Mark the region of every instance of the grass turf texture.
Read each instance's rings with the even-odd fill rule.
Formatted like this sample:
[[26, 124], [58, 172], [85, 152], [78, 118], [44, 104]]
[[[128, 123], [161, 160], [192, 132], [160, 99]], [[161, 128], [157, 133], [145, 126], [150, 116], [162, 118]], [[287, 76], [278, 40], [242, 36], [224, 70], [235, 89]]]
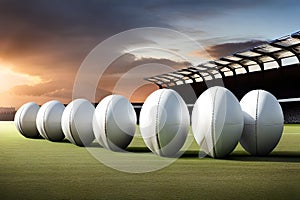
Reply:
[[[107, 167], [92, 157], [86, 149], [75, 146], [67, 142], [54, 143], [41, 139], [26, 139], [17, 132], [12, 122], [0, 122], [0, 199], [125, 199], [300, 199], [299, 185], [300, 181], [300, 125], [286, 125], [282, 138], [278, 146], [268, 157], [251, 157], [240, 146], [226, 159], [217, 160], [210, 158], [198, 159], [198, 146], [193, 142], [188, 151], [171, 165], [159, 171], [141, 174], [131, 174], [117, 171]], [[128, 149], [132, 151], [147, 151], [141, 139], [135, 138]]]

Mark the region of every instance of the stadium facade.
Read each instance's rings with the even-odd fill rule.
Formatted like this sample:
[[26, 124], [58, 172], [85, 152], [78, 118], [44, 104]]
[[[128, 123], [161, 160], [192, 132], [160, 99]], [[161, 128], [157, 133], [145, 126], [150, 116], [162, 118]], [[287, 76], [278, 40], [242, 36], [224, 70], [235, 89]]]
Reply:
[[[240, 99], [248, 92], [255, 89], [261, 89], [269, 91], [279, 99], [300, 98], [300, 31], [297, 32], [274, 40], [247, 50], [234, 53], [232, 55], [223, 57], [216, 60], [209, 61], [196, 66], [192, 66], [168, 73], [146, 78], [145, 79], [155, 84], [160, 88], [170, 88], [175, 90], [181, 94], [187, 104], [193, 104], [198, 96], [210, 86], [220, 85], [229, 89]], [[281, 102], [287, 122], [300, 123], [300, 113], [293, 113], [293, 115], [289, 114], [293, 107], [300, 108], [300, 102]], [[186, 92], [192, 89], [195, 94], [194, 98]], [[288, 120], [289, 116], [293, 116], [293, 121]]]

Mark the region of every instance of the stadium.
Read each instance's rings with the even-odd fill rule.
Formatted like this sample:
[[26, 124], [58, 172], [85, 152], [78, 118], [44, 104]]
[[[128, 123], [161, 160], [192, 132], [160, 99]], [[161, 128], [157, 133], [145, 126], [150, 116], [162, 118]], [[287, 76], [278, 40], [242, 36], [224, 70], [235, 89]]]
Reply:
[[[299, 125], [290, 125], [294, 123], [299, 123], [299, 101], [294, 97], [300, 97], [297, 83], [299, 75], [300, 31], [291, 35], [270, 42], [266, 44], [200, 65], [152, 77], [145, 79], [156, 84], [160, 88], [171, 88], [179, 92], [188, 104], [192, 104], [193, 100], [185, 98], [186, 87], [191, 87], [198, 96], [206, 89], [209, 84], [219, 78], [223, 78], [224, 86], [230, 89], [239, 98], [249, 91], [258, 88], [270, 91], [278, 97], [285, 100], [281, 102], [285, 117], [285, 124], [284, 133], [280, 142], [276, 148], [270, 155], [261, 157], [254, 157], [245, 152], [240, 145], [234, 151], [228, 158], [222, 159], [203, 158], [199, 160], [199, 150], [195, 140], [178, 160], [168, 167], [158, 171], [144, 174], [129, 174], [117, 171], [100, 164], [84, 149], [72, 145], [66, 141], [54, 143], [39, 139], [25, 139], [18, 133], [12, 122], [1, 122], [1, 134], [2, 169], [1, 180], [1, 193], [4, 199], [28, 198], [43, 199], [55, 198], [64, 199], [90, 199], [123, 198], [128, 199], [152, 196], [154, 191], [159, 194], [159, 199], [179, 198], [188, 199], [193, 199], [199, 196], [205, 199], [228, 199], [251, 199], [262, 198], [271, 199], [298, 199], [299, 161], [300, 156], [299, 141]], [[129, 152], [148, 153], [149, 151], [144, 145], [141, 138], [135, 137], [127, 149]], [[135, 109], [138, 115], [142, 104], [135, 104]], [[289, 102], [285, 99], [294, 100]]]
[[[155, 84], [160, 88], [170, 88], [179, 92], [188, 104], [193, 104], [198, 96], [206, 90], [208, 86], [212, 86], [219, 85], [224, 86], [231, 91], [240, 99], [249, 91], [259, 88], [270, 92], [276, 96], [281, 102], [284, 111], [286, 123], [300, 123], [300, 115], [299, 111], [300, 103], [299, 99], [295, 101], [292, 99], [300, 96], [299, 84], [300, 36], [300, 32], [296, 32], [292, 34], [272, 41], [268, 43], [241, 52], [237, 52], [230, 56], [228, 56], [193, 67], [184, 68], [177, 71], [146, 78], [149, 81]], [[191, 88], [195, 94], [195, 98], [185, 97], [186, 92]], [[283, 99], [291, 99], [286, 101]]]
[[[76, 0], [44, 1], [30, 0], [26, 1], [0, 0], [0, 79], [2, 84], [0, 88], [0, 200], [23, 199], [239, 199], [300, 199], [299, 187], [300, 177], [300, 58], [299, 3], [293, 0], [253, 1], [167, 1], [110, 1]], [[252, 133], [251, 140], [244, 139], [248, 133]], [[82, 66], [91, 66], [90, 70], [82, 70]], [[93, 90], [95, 85], [95, 95], [90, 94]]]

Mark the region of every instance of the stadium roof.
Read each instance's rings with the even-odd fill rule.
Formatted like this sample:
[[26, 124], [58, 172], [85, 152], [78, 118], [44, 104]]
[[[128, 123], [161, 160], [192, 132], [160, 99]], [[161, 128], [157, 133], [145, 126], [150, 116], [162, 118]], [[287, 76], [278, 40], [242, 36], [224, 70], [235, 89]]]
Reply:
[[222, 57], [222, 58], [204, 63], [197, 66], [193, 66], [168, 73], [146, 78], [144, 79], [156, 84], [161, 88], [166, 87], [205, 81], [237, 75], [283, 67], [288, 65], [300, 63], [300, 31], [297, 32], [292, 34], [269, 42], [247, 50], [245, 51], [237, 52], [229, 56]]

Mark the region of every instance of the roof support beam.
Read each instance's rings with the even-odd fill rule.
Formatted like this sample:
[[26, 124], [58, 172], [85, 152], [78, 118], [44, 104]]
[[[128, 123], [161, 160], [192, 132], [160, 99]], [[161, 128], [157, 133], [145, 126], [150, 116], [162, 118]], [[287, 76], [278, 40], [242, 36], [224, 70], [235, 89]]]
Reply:
[[[246, 73], [250, 73], [250, 66], [258, 65], [263, 72], [266, 68], [265, 63], [276, 62], [278, 65], [278, 67], [282, 67], [282, 58], [296, 57], [300, 64], [300, 31], [296, 32], [296, 33], [274, 40], [263, 45], [258, 46], [250, 49], [232, 54], [233, 57], [224, 57], [217, 60], [204, 63], [197, 66], [193, 66], [157, 76], [150, 77], [145, 79], [157, 85], [161, 88], [166, 87], [173, 85], [179, 85], [179, 81], [183, 83], [191, 82], [195, 83], [197, 78], [201, 79], [204, 81], [220, 78], [219, 73], [224, 79], [226, 73], [231, 72], [233, 76], [237, 75], [237, 69], [245, 69]], [[259, 71], [255, 69], [251, 71]], [[238, 58], [240, 59], [234, 59], [234, 57]], [[237, 67], [234, 65], [238, 65]]]
[[217, 61], [212, 61], [210, 62], [216, 65], [223, 66], [223, 69], [225, 67], [230, 69], [230, 72], [231, 70], [233, 74], [236, 75], [236, 73], [234, 69], [227, 64], [218, 63]]
[[263, 55], [268, 56], [274, 59], [275, 63], [276, 61], [279, 67], [282, 67], [281, 59], [280, 59], [273, 55], [273, 53], [274, 53], [276, 52], [271, 53], [267, 53], [262, 51], [260, 51], [254, 48], [250, 50], [253, 52], [258, 53]]
[[[234, 54], [234, 56], [245, 59], [247, 59], [256, 63], [258, 64], [261, 69], [261, 71], [264, 71], [264, 67], [263, 62], [259, 61], [256, 57], [250, 57], [238, 54]], [[249, 70], [249, 65], [248, 68]]]
[[294, 45], [289, 47], [284, 46], [274, 43], [273, 43], [269, 45], [276, 47], [281, 48], [292, 53], [293, 55], [294, 53], [294, 57], [295, 55], [300, 63], [300, 56], [293, 48], [293, 46], [296, 46]]
[[237, 61], [226, 58], [222, 57], [224, 58], [219, 59], [222, 60], [230, 62], [237, 64], [241, 66], [245, 69], [248, 74], [249, 72], [249, 67], [248, 66], [243, 64], [239, 61]]

